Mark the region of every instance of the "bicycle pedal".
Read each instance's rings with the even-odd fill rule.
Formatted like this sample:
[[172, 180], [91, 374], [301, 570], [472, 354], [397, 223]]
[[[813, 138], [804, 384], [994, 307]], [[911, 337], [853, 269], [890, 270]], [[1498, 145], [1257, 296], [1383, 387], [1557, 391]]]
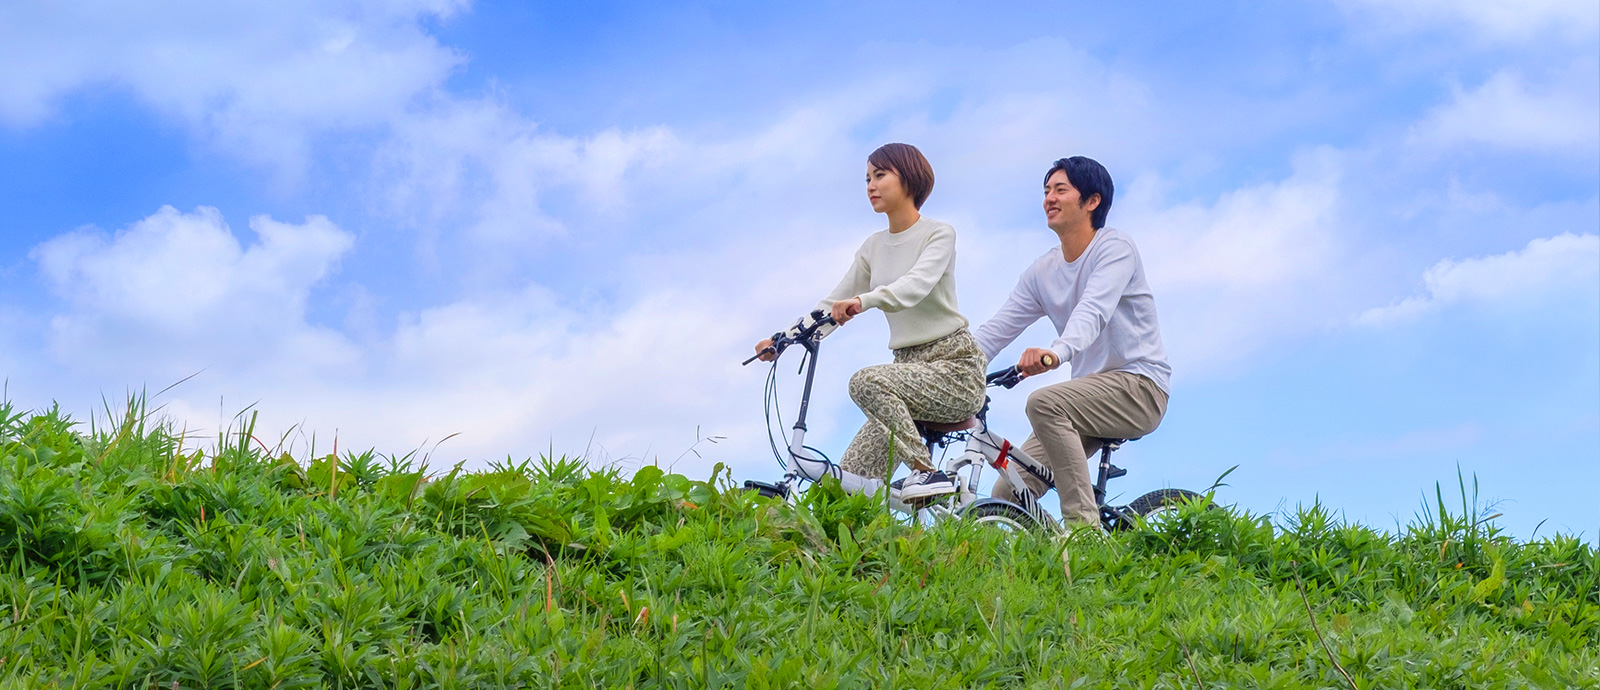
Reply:
[[755, 491], [766, 497], [772, 497], [787, 498], [788, 492], [786, 486], [751, 480], [745, 480], [743, 487], [745, 491]]

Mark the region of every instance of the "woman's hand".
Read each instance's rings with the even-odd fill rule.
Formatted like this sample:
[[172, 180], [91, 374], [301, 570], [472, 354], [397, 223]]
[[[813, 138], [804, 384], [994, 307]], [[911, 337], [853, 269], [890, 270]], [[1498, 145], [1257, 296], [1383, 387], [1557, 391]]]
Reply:
[[773, 340], [769, 338], [758, 342], [755, 347], [759, 360], [765, 362], [770, 362], [775, 360], [777, 356], [776, 352], [773, 348]]
[[863, 311], [862, 303], [859, 297], [854, 297], [847, 300], [836, 301], [831, 308], [831, 315], [836, 324], [840, 325], [844, 324]]
[[1060, 358], [1051, 350], [1038, 348], [1028, 348], [1023, 352], [1017, 367], [1019, 371], [1028, 376], [1038, 375], [1057, 368], [1060, 364]]

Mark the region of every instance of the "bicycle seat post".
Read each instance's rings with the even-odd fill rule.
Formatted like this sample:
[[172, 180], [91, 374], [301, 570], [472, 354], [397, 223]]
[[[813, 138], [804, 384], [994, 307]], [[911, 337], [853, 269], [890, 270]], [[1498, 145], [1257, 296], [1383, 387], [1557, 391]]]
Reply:
[[1095, 498], [1097, 505], [1104, 506], [1108, 480], [1124, 475], [1126, 471], [1111, 464], [1110, 459], [1111, 453], [1120, 447], [1126, 439], [1097, 439], [1101, 445], [1100, 457], [1096, 483], [1094, 489]]

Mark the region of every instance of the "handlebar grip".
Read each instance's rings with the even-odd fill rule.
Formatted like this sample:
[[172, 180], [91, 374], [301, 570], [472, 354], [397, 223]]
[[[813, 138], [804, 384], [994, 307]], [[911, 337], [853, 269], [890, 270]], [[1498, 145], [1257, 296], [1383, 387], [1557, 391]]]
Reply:
[[741, 366], [746, 365], [759, 358], [762, 354], [770, 352], [781, 355], [782, 352], [788, 345], [802, 341], [813, 336], [820, 327], [827, 325], [837, 325], [834, 320], [819, 309], [812, 312], [813, 323], [802, 329], [797, 337], [790, 338], [787, 331], [781, 331], [773, 334], [771, 338], [773, 345], [759, 352], [754, 356], [744, 361]]
[[1048, 367], [1055, 367], [1055, 357], [1051, 354], [1046, 354], [1041, 357], [1042, 364]]
[[746, 365], [760, 358], [760, 356], [769, 352], [774, 352], [776, 351], [774, 347], [768, 347], [758, 352], [754, 355], [743, 362], [742, 366]]

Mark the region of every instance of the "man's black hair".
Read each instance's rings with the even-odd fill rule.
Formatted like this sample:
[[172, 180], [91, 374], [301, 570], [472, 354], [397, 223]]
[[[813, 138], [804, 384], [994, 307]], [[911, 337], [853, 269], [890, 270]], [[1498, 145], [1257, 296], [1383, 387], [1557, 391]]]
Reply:
[[1064, 171], [1069, 182], [1080, 194], [1080, 205], [1097, 193], [1100, 197], [1099, 205], [1091, 214], [1091, 226], [1097, 230], [1103, 228], [1113, 200], [1114, 188], [1112, 178], [1105, 167], [1093, 159], [1081, 156], [1058, 159], [1046, 174], [1044, 184], [1049, 185], [1049, 178], [1057, 171]]

